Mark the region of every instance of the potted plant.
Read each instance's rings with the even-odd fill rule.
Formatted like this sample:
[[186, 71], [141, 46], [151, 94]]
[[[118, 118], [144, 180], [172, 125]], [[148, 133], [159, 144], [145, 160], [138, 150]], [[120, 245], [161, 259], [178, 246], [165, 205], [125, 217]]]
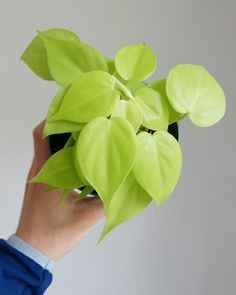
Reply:
[[106, 57], [96, 49], [80, 40], [76, 34], [66, 29], [54, 28], [44, 31], [38, 31], [20, 58], [41, 78], [58, 83], [60, 87], [49, 108], [43, 133], [44, 138], [49, 137], [52, 154], [36, 176], [29, 181], [47, 183], [46, 190], [63, 189], [60, 204], [62, 204], [69, 192], [78, 188], [83, 191], [73, 200], [76, 202], [92, 193], [98, 194], [104, 205], [106, 220], [100, 241], [115, 227], [136, 215], [147, 207], [153, 199], [158, 207], [169, 197], [177, 183], [181, 173], [182, 163], [182, 154], [178, 139], [177, 122], [187, 116], [196, 127], [208, 127], [216, 123], [224, 116], [226, 105], [223, 89], [203, 65], [189, 64], [179, 64], [171, 68], [166, 78], [149, 83], [145, 80], [153, 74], [157, 66], [157, 60], [153, 51], [145, 42], [138, 44], [130, 44], [119, 49], [113, 59]]

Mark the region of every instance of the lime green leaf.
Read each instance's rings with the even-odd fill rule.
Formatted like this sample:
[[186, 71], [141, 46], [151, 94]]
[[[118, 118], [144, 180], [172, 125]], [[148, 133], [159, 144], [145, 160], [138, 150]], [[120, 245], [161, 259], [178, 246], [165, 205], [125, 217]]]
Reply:
[[171, 69], [168, 75], [166, 85], [166, 89], [169, 100], [175, 110], [183, 114], [187, 114], [192, 123], [200, 127], [207, 127], [216, 123], [224, 116], [226, 107], [225, 96], [221, 87], [211, 74], [201, 65], [181, 64]]
[[43, 133], [43, 138], [44, 138], [52, 134], [58, 134], [70, 132], [79, 131], [84, 127], [84, 124], [80, 123], [63, 120], [59, 120], [61, 121], [47, 122], [45, 125]]
[[140, 81], [135, 81], [129, 80], [125, 82], [125, 85], [131, 92], [133, 94], [139, 89], [144, 87], [147, 85], [144, 82]]
[[63, 190], [63, 192], [61, 194], [60, 199], [59, 197], [58, 207], [61, 207], [67, 197], [68, 197], [71, 190]]
[[[76, 140], [77, 140], [80, 134], [80, 131], [74, 131], [76, 132], [72, 132], [72, 136], [76, 142]], [[81, 129], [82, 131], [82, 128]]]
[[73, 164], [73, 153], [74, 147], [67, 147], [57, 152], [50, 157], [43, 166], [37, 175], [29, 181], [30, 183], [35, 182], [46, 183], [51, 186], [59, 188], [70, 189], [78, 188], [85, 185], [78, 177], [76, 173]]
[[[39, 36], [36, 36], [31, 42], [23, 53], [21, 57], [21, 61], [22, 60], [30, 67], [33, 72], [42, 78], [46, 80], [53, 80], [49, 70], [46, 50], [43, 42]], [[71, 31], [60, 28], [54, 28], [44, 31], [43, 33], [48, 36], [62, 40], [69, 40], [80, 41], [79, 37]]]
[[133, 99], [133, 96], [129, 89], [117, 78], [114, 75], [113, 77], [116, 82], [115, 86], [118, 91], [120, 92], [121, 98], [126, 99], [126, 100]]
[[68, 139], [64, 146], [64, 148], [67, 147], [73, 147], [75, 144], [75, 140], [73, 136], [71, 135]]
[[143, 118], [142, 125], [147, 128], [154, 130], [167, 130], [168, 126], [169, 118], [168, 107], [166, 102], [158, 92], [148, 87], [145, 87], [141, 88], [136, 91], [134, 96], [135, 100], [139, 105], [143, 112]]
[[112, 117], [114, 117], [118, 116], [123, 118], [127, 120], [133, 127], [136, 133], [138, 131], [140, 126], [141, 126], [143, 116], [142, 112], [138, 106], [136, 105], [135, 101], [131, 100], [125, 101], [126, 100], [121, 100], [117, 103], [116, 107], [112, 113]]
[[67, 85], [62, 87], [61, 88], [56, 95], [53, 100], [49, 108], [47, 115], [47, 117], [43, 131], [43, 138], [44, 138], [52, 134], [57, 134], [69, 132], [78, 131], [82, 129], [84, 125], [80, 123], [76, 122], [72, 122], [67, 120], [51, 121], [51, 117], [57, 112], [62, 101], [64, 97], [70, 86], [70, 84]]
[[45, 192], [50, 192], [58, 188], [55, 187], [50, 185], [47, 185], [44, 189]]
[[50, 121], [65, 120], [76, 122], [83, 123], [87, 122], [96, 117], [101, 116], [105, 117], [111, 114], [111, 113], [119, 99], [120, 95], [119, 91], [115, 87], [117, 79], [108, 73], [101, 71], [92, 71], [82, 75], [72, 83], [70, 88], [66, 93], [59, 107], [57, 112], [51, 117]]
[[136, 156], [137, 142], [136, 135], [131, 125], [127, 121], [120, 117], [116, 117], [109, 119], [101, 117], [89, 122], [82, 130], [76, 145], [75, 165], [79, 165], [83, 173], [90, 184], [96, 191], [103, 201], [105, 210], [107, 210], [111, 197], [126, 177], [131, 169]]
[[87, 195], [94, 191], [94, 188], [88, 185], [89, 186], [85, 186], [83, 190], [79, 195], [78, 193], [78, 196], [74, 198], [72, 202], [74, 203], [80, 201], [82, 199], [86, 198]]
[[47, 115], [47, 117], [50, 121], [50, 119], [58, 110], [65, 95], [71, 86], [71, 83], [68, 84], [64, 86], [62, 86], [56, 94], [50, 105]]
[[116, 69], [115, 70], [114, 60], [109, 57], [105, 56], [105, 59], [107, 63], [108, 71], [111, 75], [112, 74], [114, 73]]
[[[63, 28], [54, 28], [44, 31], [40, 32], [42, 33], [46, 36], [57, 39], [62, 40], [67, 40], [71, 41], [80, 42], [80, 37], [79, 39], [78, 35], [71, 31]], [[41, 31], [36, 31], [39, 32]]]
[[65, 85], [73, 81], [77, 78], [82, 74], [90, 71], [97, 70], [107, 71], [108, 69], [107, 64], [105, 59], [99, 51], [89, 45], [82, 42], [76, 42], [69, 40], [61, 40], [54, 38], [52, 38], [42, 33], [38, 33], [44, 43], [47, 52], [48, 64], [50, 72], [53, 78], [57, 83], [61, 85]]
[[29, 67], [34, 73], [43, 79], [51, 81], [53, 80], [48, 67], [47, 56], [44, 44], [43, 43], [39, 36], [36, 36], [31, 42], [22, 55], [21, 58]]
[[176, 185], [180, 175], [182, 166], [182, 153], [179, 145], [175, 138], [172, 135], [165, 131], [159, 131], [152, 135], [146, 132], [142, 132], [138, 134], [138, 153], [133, 168], [133, 172], [136, 179], [146, 192], [154, 199], [159, 207], [167, 198], [171, 193]]
[[90, 184], [87, 179], [86, 179], [84, 174], [81, 169], [80, 164], [77, 159], [76, 152], [76, 151], [75, 149], [74, 156], [74, 160], [73, 165], [74, 163], [74, 168], [79, 179], [81, 179], [81, 181], [85, 184], [83, 185], [90, 186]]
[[166, 92], [166, 79], [163, 79], [159, 80], [155, 80], [147, 86], [157, 91], [167, 103], [169, 112], [169, 124], [175, 123], [176, 122], [180, 120], [186, 116], [185, 114], [178, 113], [172, 106], [169, 101]]
[[[78, 140], [78, 137], [77, 139], [74, 147], [73, 162], [74, 168], [79, 179], [81, 179], [82, 182], [87, 186], [91, 186], [87, 179], [86, 179], [84, 174], [82, 170], [81, 169], [80, 163], [78, 162], [77, 151], [76, 145]], [[80, 134], [79, 135], [80, 137]]]
[[151, 49], [144, 43], [142, 44], [134, 44], [126, 46], [122, 48], [116, 53], [115, 58], [115, 65], [116, 69], [121, 77], [126, 80], [142, 81], [152, 75], [155, 70], [157, 65], [157, 61], [155, 55]]
[[129, 90], [131, 94], [134, 94], [136, 90], [137, 90], [142, 87], [145, 87], [146, 85], [146, 83], [142, 81], [126, 80], [122, 78], [116, 70], [115, 71], [113, 74], [113, 76], [114, 76]]
[[133, 217], [145, 209], [152, 200], [152, 199], [143, 189], [136, 180], [133, 175], [131, 170], [127, 177], [112, 197], [108, 210], [108, 213], [103, 231], [100, 237], [99, 242], [113, 229], [120, 224], [124, 222]]

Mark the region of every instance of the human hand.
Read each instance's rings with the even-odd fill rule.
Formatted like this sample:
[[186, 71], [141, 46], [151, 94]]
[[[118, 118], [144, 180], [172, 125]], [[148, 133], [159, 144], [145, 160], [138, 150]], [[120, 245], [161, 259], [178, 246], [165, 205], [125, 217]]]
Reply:
[[[58, 208], [58, 203], [62, 190], [58, 189], [50, 192], [43, 191], [47, 185], [40, 183], [26, 183], [24, 200], [19, 223], [17, 228], [16, 235], [46, 255], [52, 259], [56, 260], [61, 257], [73, 248], [85, 235], [92, 225], [93, 225], [104, 216], [103, 204], [98, 196], [93, 198], [83, 199], [76, 203], [71, 202], [75, 196], [79, 196], [76, 192], [71, 192], [64, 202], [62, 206]], [[31, 167], [27, 179], [28, 180], [35, 176], [39, 171], [50, 155], [48, 141], [47, 139], [42, 139], [42, 131], [45, 123], [45, 119], [33, 130], [34, 146], [34, 155]]]

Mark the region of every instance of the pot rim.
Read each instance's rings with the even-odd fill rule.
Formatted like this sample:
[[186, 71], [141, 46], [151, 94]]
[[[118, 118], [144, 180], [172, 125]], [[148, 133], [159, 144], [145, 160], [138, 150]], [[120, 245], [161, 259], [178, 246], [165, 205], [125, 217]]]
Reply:
[[[72, 190], [79, 194], [82, 192], [80, 189], [74, 189]], [[91, 198], [92, 197], [96, 197], [97, 195], [88, 194], [85, 196]]]

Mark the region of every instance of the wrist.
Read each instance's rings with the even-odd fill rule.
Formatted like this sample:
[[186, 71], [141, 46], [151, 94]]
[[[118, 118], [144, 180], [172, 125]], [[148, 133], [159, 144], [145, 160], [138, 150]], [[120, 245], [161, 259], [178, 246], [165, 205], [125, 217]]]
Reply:
[[43, 268], [48, 270], [48, 271], [52, 272], [53, 269], [55, 264], [55, 261], [40, 251], [26, 241], [21, 238], [16, 234], [12, 234], [6, 241], [9, 245], [13, 247], [25, 255], [33, 260]]
[[49, 258], [49, 259], [54, 260], [58, 259], [57, 254], [52, 244], [52, 239], [47, 234], [43, 234], [40, 232], [32, 232], [28, 229], [26, 230], [19, 228], [18, 228], [15, 235], [22, 240], [41, 253]]
[[[47, 256], [51, 259], [56, 261], [57, 260], [64, 256], [67, 252], [69, 252], [72, 247], [70, 239], [68, 241], [65, 236], [60, 239], [58, 238], [58, 234], [57, 229], [51, 230], [50, 232], [38, 229], [33, 231], [30, 230], [30, 228], [23, 227], [22, 229], [20, 226], [16, 233], [17, 236], [45, 255]], [[36, 228], [38, 227], [33, 227]]]

